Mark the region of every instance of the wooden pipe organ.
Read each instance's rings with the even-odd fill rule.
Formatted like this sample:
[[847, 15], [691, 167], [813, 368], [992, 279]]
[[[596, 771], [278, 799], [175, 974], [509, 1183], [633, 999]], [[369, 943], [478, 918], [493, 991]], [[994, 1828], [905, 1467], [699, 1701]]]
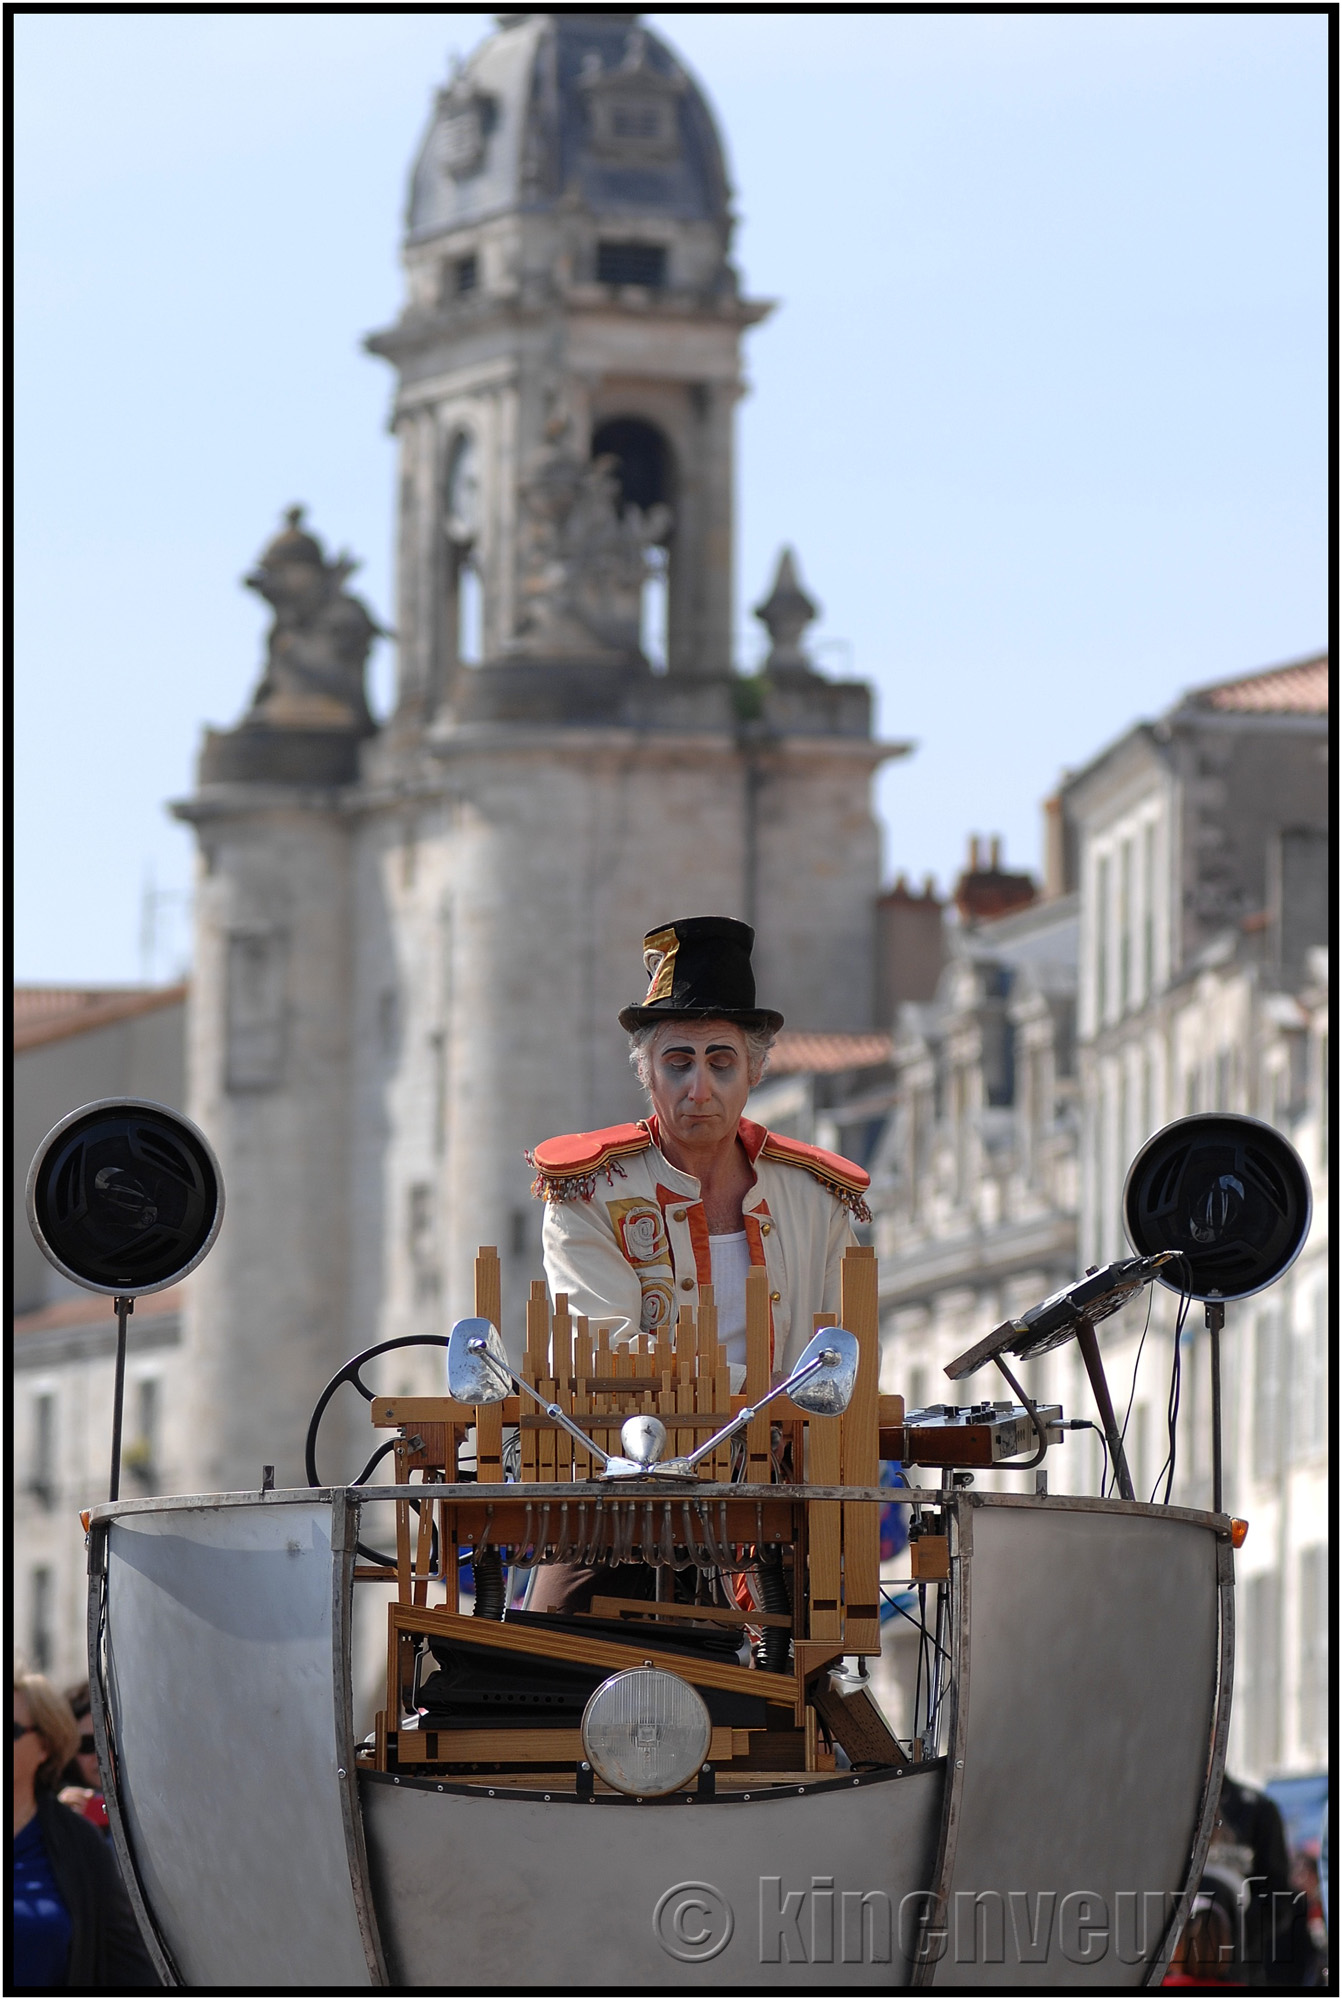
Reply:
[[[701, 1462], [691, 1480], [601, 1482], [601, 1462], [525, 1396], [474, 1406], [439, 1397], [373, 1397], [373, 1426], [393, 1429], [396, 1487], [419, 1483], [424, 1498], [397, 1497], [395, 1566], [358, 1565], [355, 1580], [395, 1583], [388, 1615], [387, 1686], [370, 1753], [374, 1769], [535, 1785], [540, 1770], [568, 1783], [585, 1768], [574, 1716], [492, 1728], [486, 1705], [479, 1719], [435, 1729], [415, 1694], [429, 1650], [507, 1682], [511, 1665], [579, 1683], [650, 1661], [692, 1683], [716, 1710], [708, 1763], [716, 1777], [833, 1770], [835, 1741], [856, 1765], [898, 1765], [905, 1755], [865, 1693], [841, 1700], [830, 1691], [830, 1668], [845, 1655], [880, 1652], [879, 1456], [903, 1420], [902, 1399], [879, 1395], [878, 1273], [874, 1251], [853, 1247], [843, 1258], [839, 1320], [858, 1340], [856, 1387], [842, 1416], [805, 1416], [783, 1396]], [[758, 1268], [747, 1279], [746, 1381], [733, 1395], [710, 1286], [657, 1333], [614, 1348], [608, 1326], [572, 1316], [562, 1293], [551, 1307], [544, 1283], [531, 1285], [522, 1375], [543, 1403], [556, 1404], [603, 1452], [618, 1453], [620, 1426], [633, 1414], [655, 1414], [666, 1427], [668, 1457], [692, 1451], [770, 1389], [770, 1316], [766, 1274]], [[493, 1618], [462, 1610], [462, 1571], [469, 1561], [477, 1588], [492, 1561], [513, 1570], [543, 1563], [649, 1564], [659, 1571], [656, 1599], [607, 1596], [598, 1581], [589, 1614]], [[497, 1327], [501, 1319], [499, 1256], [488, 1247], [475, 1260], [475, 1315]], [[750, 1628], [762, 1635], [761, 1654], [782, 1669], [741, 1665], [732, 1648]], [[765, 1604], [737, 1580], [757, 1576], [763, 1564], [779, 1579]], [[474, 1431], [476, 1479], [460, 1480], [457, 1466]], [[505, 1434], [517, 1474], [505, 1478]]]

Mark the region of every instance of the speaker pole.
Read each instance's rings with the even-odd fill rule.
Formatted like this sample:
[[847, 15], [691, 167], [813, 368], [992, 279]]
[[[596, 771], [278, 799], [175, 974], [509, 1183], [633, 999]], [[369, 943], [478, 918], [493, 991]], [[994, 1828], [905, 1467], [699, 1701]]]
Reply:
[[1077, 1320], [1076, 1337], [1100, 1414], [1105, 1437], [1109, 1448], [1111, 1466], [1122, 1498], [1133, 1501], [1136, 1497], [1124, 1452], [1123, 1442], [1116, 1420], [1094, 1326], [1091, 1320], [1083, 1315]]
[[117, 1296], [114, 1302], [117, 1319], [117, 1343], [114, 1388], [109, 1504], [118, 1501], [121, 1467], [122, 1430], [127, 1332], [126, 1320], [134, 1307], [134, 1298], [129, 1296]]
[[1212, 1511], [1218, 1514], [1223, 1511], [1222, 1411], [1221, 1398], [1220, 1335], [1224, 1327], [1225, 1307], [1223, 1299], [1211, 1298], [1205, 1304], [1205, 1321], [1209, 1336], [1210, 1356], [1212, 1455]]

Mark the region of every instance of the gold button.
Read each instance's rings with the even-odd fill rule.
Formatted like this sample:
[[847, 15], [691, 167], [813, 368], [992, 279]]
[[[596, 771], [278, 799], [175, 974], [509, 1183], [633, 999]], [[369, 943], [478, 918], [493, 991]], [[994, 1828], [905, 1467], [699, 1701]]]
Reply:
[[687, 1276], [680, 1280], [681, 1288], [688, 1291], [693, 1289], [695, 1281], [691, 1277]]
[[771, 1302], [777, 1303], [781, 1301], [781, 1293], [776, 1290], [770, 1293]]
[[672, 1220], [678, 1223], [685, 1221], [687, 1211], [683, 1207], [672, 1211]]
[[768, 1236], [771, 1232], [772, 1224], [767, 1221], [763, 1221], [760, 1226], [762, 1236]]

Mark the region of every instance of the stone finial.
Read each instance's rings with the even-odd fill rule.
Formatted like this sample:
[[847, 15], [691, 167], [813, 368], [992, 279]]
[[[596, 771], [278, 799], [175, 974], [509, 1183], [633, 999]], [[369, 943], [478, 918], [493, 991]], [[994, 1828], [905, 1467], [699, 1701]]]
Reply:
[[776, 673], [781, 669], [813, 673], [813, 666], [801, 642], [803, 631], [819, 616], [820, 608], [800, 586], [794, 550], [786, 546], [782, 550], [770, 595], [754, 609], [753, 615], [763, 623], [770, 637], [771, 648], [764, 665], [764, 672]]

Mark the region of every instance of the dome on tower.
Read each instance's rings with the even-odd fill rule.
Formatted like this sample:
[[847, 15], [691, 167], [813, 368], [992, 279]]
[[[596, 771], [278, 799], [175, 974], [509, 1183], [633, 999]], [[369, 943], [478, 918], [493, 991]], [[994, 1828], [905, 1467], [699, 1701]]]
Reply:
[[600, 218], [653, 215], [674, 221], [728, 224], [729, 194], [721, 143], [705, 96], [666, 44], [640, 25], [637, 13], [577, 11], [499, 15], [499, 31], [482, 44], [439, 93], [430, 126], [412, 173], [406, 231], [412, 244], [513, 211], [575, 205]]

